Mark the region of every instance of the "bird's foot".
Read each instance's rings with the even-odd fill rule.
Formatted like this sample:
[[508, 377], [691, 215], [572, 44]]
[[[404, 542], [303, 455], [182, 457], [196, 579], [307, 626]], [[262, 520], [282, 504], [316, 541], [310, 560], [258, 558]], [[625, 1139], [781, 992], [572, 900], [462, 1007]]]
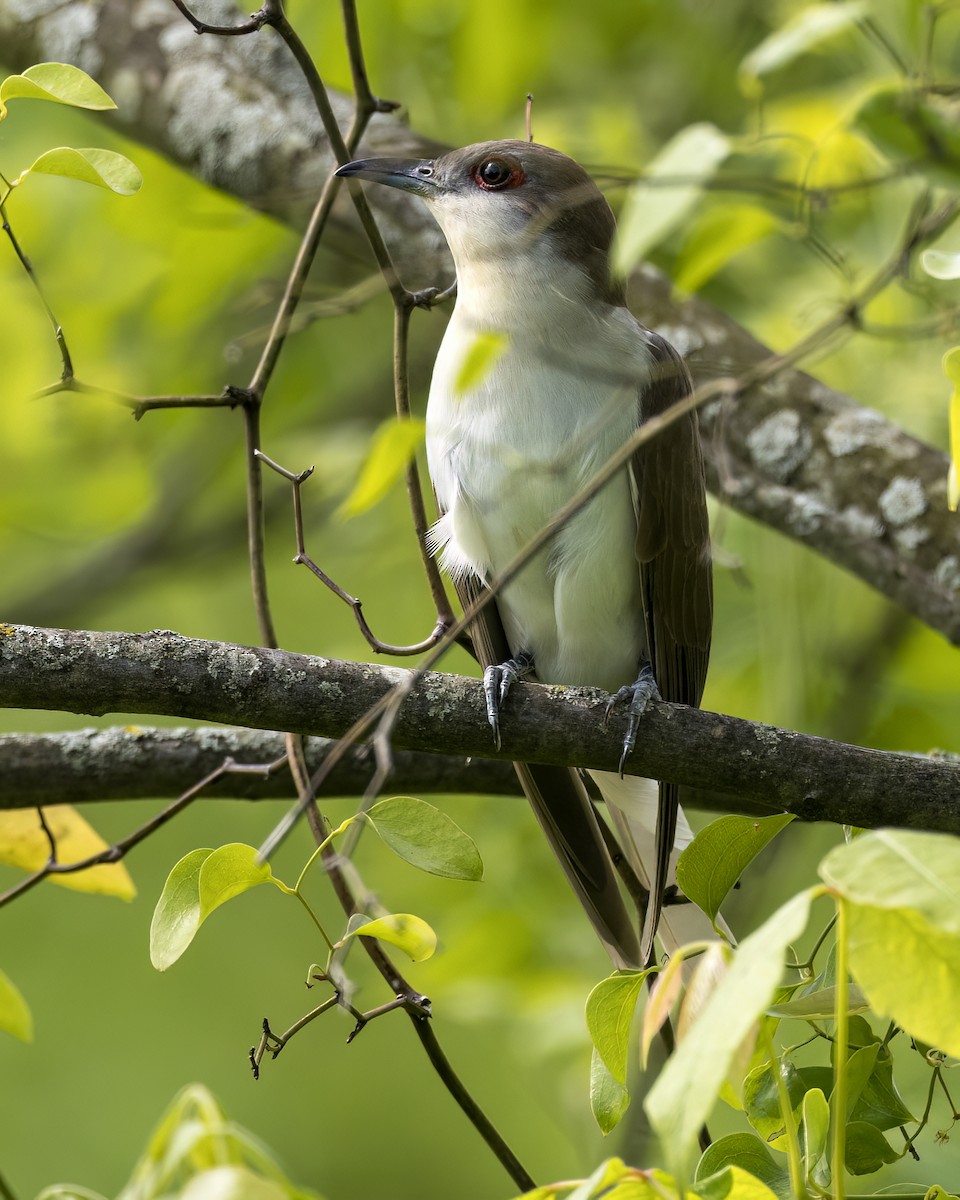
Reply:
[[492, 729], [497, 749], [501, 747], [500, 726], [500, 714], [501, 708], [513, 684], [533, 671], [534, 665], [532, 656], [525, 652], [521, 652], [502, 664], [486, 667], [483, 680], [488, 722]]
[[652, 699], [661, 700], [651, 665], [644, 661], [637, 679], [634, 683], [622, 687], [610, 697], [605, 710], [604, 725], [608, 720], [611, 712], [617, 705], [624, 704], [628, 705], [628, 718], [619, 765], [619, 772], [622, 779], [625, 763], [634, 749], [640, 719], [643, 715]]

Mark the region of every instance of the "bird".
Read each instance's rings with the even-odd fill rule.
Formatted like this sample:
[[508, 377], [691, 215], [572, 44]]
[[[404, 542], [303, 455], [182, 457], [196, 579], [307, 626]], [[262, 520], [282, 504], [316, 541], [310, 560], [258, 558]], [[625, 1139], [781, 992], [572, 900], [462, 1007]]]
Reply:
[[[423, 198], [449, 244], [457, 276], [456, 301], [433, 369], [426, 414], [426, 456], [439, 514], [428, 540], [467, 608], [554, 515], [645, 422], [690, 393], [693, 384], [682, 358], [664, 337], [644, 327], [627, 307], [624, 281], [611, 270], [610, 253], [617, 223], [606, 199], [583, 166], [554, 148], [517, 139], [475, 143], [431, 159], [362, 159], [341, 166], [335, 174], [401, 189]], [[675, 857], [692, 836], [674, 785], [622, 774], [644, 710], [652, 698], [700, 706], [713, 632], [712, 566], [702, 453], [695, 409], [652, 438], [493, 598], [469, 631], [482, 666], [489, 723], [497, 740], [505, 702], [516, 680], [604, 688], [611, 696], [606, 715], [625, 705], [627, 722], [619, 774], [515, 763], [523, 789], [593, 927], [618, 969], [642, 969], [653, 963], [655, 934], [668, 954], [686, 941], [718, 935], [706, 915], [676, 892]], [[613, 829], [598, 816], [587, 787], [590, 780], [605, 801]], [[642, 911], [631, 914], [618, 881], [625, 858], [630, 895]]]

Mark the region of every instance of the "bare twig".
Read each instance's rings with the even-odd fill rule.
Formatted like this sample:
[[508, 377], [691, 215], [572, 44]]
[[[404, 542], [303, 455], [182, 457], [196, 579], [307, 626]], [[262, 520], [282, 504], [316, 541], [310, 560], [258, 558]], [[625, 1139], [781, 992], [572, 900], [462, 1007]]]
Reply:
[[23, 251], [14, 233], [7, 214], [6, 199], [0, 203], [0, 220], [15, 253], [34, 288], [53, 330], [61, 358], [61, 383], [73, 380], [74, 368], [64, 332], [49, 303], [30, 260]]
[[434, 646], [446, 629], [438, 627], [425, 641], [412, 645], [397, 645], [385, 642], [374, 634], [362, 612], [362, 601], [345, 591], [325, 572], [306, 551], [303, 521], [301, 488], [314, 471], [312, 466], [297, 473], [292, 472], [259, 450], [255, 454], [262, 462], [291, 483], [293, 502], [296, 548], [294, 562], [307, 567], [313, 575], [349, 607], [353, 613], [361, 634], [374, 652], [400, 657], [420, 654]]

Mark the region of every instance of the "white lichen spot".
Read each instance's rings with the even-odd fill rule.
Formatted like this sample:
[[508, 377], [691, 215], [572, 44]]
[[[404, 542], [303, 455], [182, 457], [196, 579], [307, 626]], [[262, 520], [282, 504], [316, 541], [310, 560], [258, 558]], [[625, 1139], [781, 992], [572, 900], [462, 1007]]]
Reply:
[[937, 584], [952, 591], [960, 591], [960, 558], [955, 555], [948, 555], [940, 560], [933, 572], [933, 578]]
[[929, 531], [916, 524], [903, 527], [894, 531], [893, 538], [895, 543], [906, 552], [912, 552], [929, 539], [930, 535]]
[[256, 675], [261, 668], [260, 657], [252, 650], [237, 646], [214, 646], [207, 655], [207, 673], [218, 682], [228, 691], [237, 691], [249, 679]]
[[686, 359], [692, 354], [703, 348], [704, 343], [703, 338], [699, 331], [685, 325], [676, 325], [664, 326], [658, 326], [657, 332], [662, 336], [675, 348], [682, 358]]
[[806, 459], [812, 450], [812, 439], [810, 433], [802, 426], [799, 414], [793, 409], [784, 409], [773, 414], [751, 431], [746, 440], [748, 449], [755, 467], [767, 477], [784, 483]]
[[876, 515], [868, 512], [855, 505], [851, 505], [843, 509], [839, 515], [840, 521], [852, 535], [862, 540], [879, 538], [884, 533], [884, 525]]
[[15, 21], [20, 22], [36, 19], [59, 8], [62, 4], [62, 0], [8, 0], [5, 7]]
[[809, 493], [798, 493], [791, 497], [791, 518], [790, 522], [793, 532], [801, 536], [808, 536], [820, 528], [823, 522], [823, 518], [829, 515], [831, 511], [830, 507], [813, 494]]
[[169, 18], [169, 5], [166, 0], [141, 0], [133, 5], [131, 11], [131, 25], [134, 29], [141, 30], [149, 28], [154, 25], [166, 25]]
[[201, 174], [207, 181], [229, 187], [242, 179], [244, 194], [251, 194], [266, 186], [266, 154], [276, 144], [283, 143], [288, 153], [307, 147], [309, 139], [291, 118], [288, 109], [253, 78], [243, 78], [207, 58], [194, 61], [186, 54], [179, 54], [177, 67], [169, 73], [162, 91], [171, 111], [168, 133], [180, 156], [197, 163]]
[[928, 506], [926, 496], [921, 482], [915, 478], [897, 476], [891, 482], [878, 499], [878, 507], [885, 521], [889, 526], [900, 527], [914, 521], [926, 511]]
[[882, 446], [887, 439], [888, 428], [887, 423], [882, 415], [874, 410], [865, 408], [850, 408], [838, 414], [824, 427], [823, 438], [831, 454], [835, 457], [844, 457], [870, 446]]

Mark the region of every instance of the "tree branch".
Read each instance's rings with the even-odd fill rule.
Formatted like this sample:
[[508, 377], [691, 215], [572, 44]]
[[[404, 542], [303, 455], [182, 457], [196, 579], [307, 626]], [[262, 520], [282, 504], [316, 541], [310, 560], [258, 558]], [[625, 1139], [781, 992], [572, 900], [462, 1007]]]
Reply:
[[[271, 731], [213, 727], [143, 727], [130, 725], [41, 734], [18, 733], [0, 734], [0, 775], [5, 783], [0, 798], [0, 810], [38, 807], [52, 804], [151, 799], [185, 792], [199, 778], [206, 778], [227, 759], [244, 763], [272, 763], [285, 754], [285, 736]], [[413, 751], [394, 751], [389, 790], [420, 795], [455, 794], [523, 796], [511, 763], [482, 758]], [[229, 799], [249, 800], [296, 799], [297, 789], [288, 769], [266, 774], [228, 772], [206, 787], [199, 801]], [[325, 797], [362, 797], [367, 791], [375, 764], [370, 746], [356, 746], [329, 776]], [[688, 788], [682, 791], [682, 802], [690, 808], [761, 816], [770, 814], [772, 808], [724, 793]], [[321, 767], [335, 742], [325, 737], [305, 738], [305, 760], [311, 775]]]
[[[957, 644], [960, 639], [960, 527], [946, 510], [946, 456], [800, 371], [792, 371], [734, 401], [717, 402], [701, 413], [713, 490], [732, 506], [808, 545], [859, 576]], [[290, 53], [268, 29], [249, 38], [198, 38], [173, 7], [138, 5], [122, 0], [85, 0], [81, 22], [70, 0], [34, 11], [15, 0], [0, 0], [0, 41], [7, 64], [19, 70], [33, 62], [68, 57], [96, 75], [120, 103], [119, 120], [131, 136], [157, 148], [195, 176], [296, 227], [302, 227], [335, 158], [316, 117], [313, 101]], [[740, 371], [767, 355], [766, 349], [738, 324], [698, 297], [677, 302], [661, 274], [645, 267], [633, 278], [632, 305], [642, 321], [664, 333], [688, 357], [699, 382], [722, 364]], [[393, 189], [371, 189], [369, 199], [398, 270], [409, 287], [421, 287], [453, 275], [443, 238], [423, 206]], [[358, 149], [358, 155], [432, 156], [444, 148], [411, 131], [399, 116], [377, 113]], [[332, 211], [334, 243], [348, 253], [363, 254], [363, 234], [345, 196]], [[224, 0], [205, 5], [204, 16], [227, 25], [236, 22], [236, 8]], [[330, 92], [339, 125], [346, 127], [353, 114], [352, 99]], [[63, 34], [73, 23], [73, 41]]]
[[[165, 630], [138, 635], [1, 626], [0, 631], [0, 706], [97, 713], [152, 713], [336, 738], [410, 673], [404, 670], [186, 638]], [[794, 812], [804, 820], [828, 820], [862, 826], [892, 825], [960, 833], [960, 765], [953, 761], [864, 749], [717, 714], [661, 703], [643, 717], [637, 749], [626, 771], [730, 795], [731, 809], [745, 800], [754, 807]], [[616, 729], [604, 730], [601, 716], [605, 692], [524, 684], [510, 700], [510, 715], [500, 752], [491, 743], [480, 681], [429, 673], [403, 704], [392, 735], [396, 749], [617, 770], [619, 743]]]

